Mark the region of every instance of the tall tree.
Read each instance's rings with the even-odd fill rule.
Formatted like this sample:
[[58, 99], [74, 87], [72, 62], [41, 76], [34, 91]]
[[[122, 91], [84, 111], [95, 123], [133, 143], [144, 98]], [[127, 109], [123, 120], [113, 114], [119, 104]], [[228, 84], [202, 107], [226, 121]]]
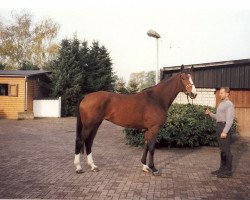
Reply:
[[21, 67], [18, 69], [23, 70], [39, 70], [39, 67], [35, 65], [34, 65], [31, 63], [27, 61], [23, 63], [21, 63]]
[[102, 90], [109, 91], [113, 91], [115, 81], [113, 77], [112, 64], [111, 59], [107, 50], [104, 46], [99, 47], [99, 42], [95, 41], [93, 41], [89, 51], [89, 55], [87, 67], [88, 76], [87, 83], [89, 91], [87, 92], [92, 92]]
[[124, 79], [122, 78], [118, 78], [117, 76], [114, 89], [115, 91], [116, 92], [121, 94], [125, 94], [129, 93], [126, 87], [126, 83]]
[[144, 89], [155, 85], [155, 71], [148, 71], [150, 72], [141, 71], [143, 72], [133, 73], [130, 75], [130, 80], [134, 80], [131, 82], [136, 82], [138, 86], [138, 91], [140, 91]]
[[155, 85], [155, 71], [149, 71], [145, 73], [145, 76], [144, 81], [141, 86], [141, 90], [142, 90], [144, 89]]
[[54, 61], [50, 64], [49, 68], [52, 72], [51, 78], [52, 82], [52, 96], [56, 97], [61, 96], [62, 98], [62, 113], [65, 117], [76, 113], [76, 109], [77, 103], [82, 92], [81, 84], [83, 79], [85, 75], [84, 66], [81, 65], [80, 52], [80, 42], [76, 39], [70, 41], [66, 39], [61, 42], [61, 46], [59, 52], [59, 57]]
[[5, 65], [0, 62], [0, 70], [4, 70], [5, 66]]
[[110, 58], [106, 48], [103, 45], [101, 48], [97, 42], [93, 42], [91, 47], [89, 49], [87, 41], [81, 43], [76, 37], [72, 40], [63, 40], [61, 43], [58, 58], [49, 65], [47, 69], [52, 71], [51, 79], [52, 83], [52, 96], [55, 97], [62, 96], [62, 112], [64, 116], [72, 115], [76, 115], [77, 105], [78, 101], [82, 98], [84, 94], [100, 90], [104, 90], [108, 91], [113, 90], [113, 76], [111, 58]]
[[19, 69], [22, 63], [29, 62], [34, 65], [36, 65], [41, 69], [45, 63], [52, 59], [54, 59], [58, 52], [58, 45], [54, 41], [58, 33], [59, 29], [59, 24], [55, 23], [50, 19], [46, 19], [36, 24], [32, 20], [32, 15], [26, 12], [24, 12], [19, 14], [15, 13], [11, 16], [13, 17], [12, 24], [6, 24], [2, 21], [0, 21], [0, 61], [6, 65], [6, 69]]
[[129, 93], [133, 94], [138, 92], [140, 88], [139, 89], [139, 85], [138, 82], [134, 79], [130, 79], [130, 81], [129, 81], [127, 89]]
[[145, 79], [145, 71], [141, 71], [143, 72], [131, 73], [130, 78], [130, 80], [135, 80], [133, 81], [137, 82], [139, 89], [140, 90], [141, 90], [143, 83], [144, 85]]

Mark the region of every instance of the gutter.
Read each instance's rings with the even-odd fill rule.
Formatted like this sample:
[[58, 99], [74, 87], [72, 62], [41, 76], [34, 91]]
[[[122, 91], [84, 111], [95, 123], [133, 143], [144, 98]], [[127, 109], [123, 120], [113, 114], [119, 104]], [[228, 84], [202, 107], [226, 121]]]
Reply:
[[27, 80], [27, 76], [25, 76], [25, 111], [27, 111], [27, 103], [28, 89]]

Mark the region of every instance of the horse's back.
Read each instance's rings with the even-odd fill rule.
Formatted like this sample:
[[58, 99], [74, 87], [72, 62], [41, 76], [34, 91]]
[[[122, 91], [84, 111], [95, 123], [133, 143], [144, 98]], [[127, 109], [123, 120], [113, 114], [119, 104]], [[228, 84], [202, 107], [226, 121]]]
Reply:
[[153, 123], [156, 119], [156, 121], [163, 121], [158, 119], [161, 116], [165, 117], [165, 114], [158, 105], [154, 104], [155, 103], [150, 99], [146, 93], [128, 94], [120, 94], [103, 91], [99, 91], [97, 92], [91, 93], [85, 96], [80, 105], [80, 111], [83, 123], [90, 124], [97, 122], [100, 122], [104, 120], [110, 121], [117, 125], [125, 127], [144, 128], [150, 126], [145, 124]]
[[122, 105], [124, 106], [125, 104], [129, 102], [131, 104], [132, 102], [137, 100], [139, 98], [134, 98], [135, 95], [120, 94], [104, 91], [97, 91], [99, 92], [94, 92], [89, 94], [85, 96], [80, 105], [80, 108], [87, 109], [96, 109], [105, 111], [105, 110], [114, 108], [115, 109], [116, 109]]
[[[105, 119], [110, 121], [116, 124], [124, 126], [119, 120], [123, 121], [125, 120], [120, 118], [126, 118], [128, 116], [133, 116], [137, 113], [141, 113], [142, 112], [135, 112], [135, 109], [138, 109], [140, 106], [139, 102], [139, 98], [134, 98], [138, 95], [132, 95], [120, 94], [109, 92], [103, 91], [99, 91], [97, 92], [91, 93], [85, 96], [83, 100], [81, 101], [80, 106], [80, 112], [83, 123], [88, 123], [86, 124], [94, 123], [94, 121], [101, 121]], [[138, 101], [137, 103], [135, 102]]]

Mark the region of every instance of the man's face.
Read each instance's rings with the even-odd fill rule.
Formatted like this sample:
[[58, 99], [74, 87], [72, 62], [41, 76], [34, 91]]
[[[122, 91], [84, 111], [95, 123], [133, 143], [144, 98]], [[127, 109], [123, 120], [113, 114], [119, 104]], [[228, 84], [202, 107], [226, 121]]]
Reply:
[[226, 92], [225, 89], [220, 89], [219, 95], [221, 99], [222, 100], [223, 100], [229, 96], [229, 93]]

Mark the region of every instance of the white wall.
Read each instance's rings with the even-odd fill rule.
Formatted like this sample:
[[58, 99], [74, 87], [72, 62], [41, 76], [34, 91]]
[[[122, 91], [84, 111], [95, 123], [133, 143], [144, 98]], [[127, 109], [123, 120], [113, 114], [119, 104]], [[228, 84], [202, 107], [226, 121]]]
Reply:
[[34, 117], [61, 117], [61, 97], [57, 98], [59, 99], [47, 99], [37, 100], [33, 100], [33, 107]]
[[[197, 92], [197, 96], [193, 101], [194, 104], [201, 105], [210, 106], [215, 107], [216, 105], [216, 97], [215, 93], [216, 89], [212, 89], [196, 88]], [[178, 94], [178, 95], [174, 101], [174, 103], [186, 104], [188, 103], [187, 96], [182, 92]], [[192, 101], [189, 97], [189, 102], [192, 103]]]

